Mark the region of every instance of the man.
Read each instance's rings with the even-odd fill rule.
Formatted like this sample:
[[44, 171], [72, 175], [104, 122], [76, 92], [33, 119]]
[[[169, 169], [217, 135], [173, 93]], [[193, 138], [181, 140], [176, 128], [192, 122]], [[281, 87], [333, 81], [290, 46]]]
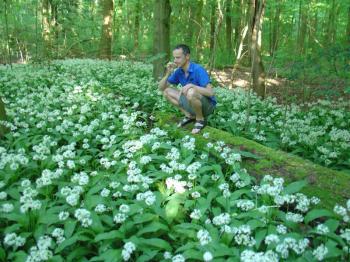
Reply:
[[[209, 76], [205, 69], [201, 66], [190, 61], [190, 50], [188, 46], [183, 44], [180, 44], [175, 47], [173, 51], [174, 63], [168, 63], [166, 69], [165, 75], [159, 83], [159, 88], [167, 100], [181, 110], [185, 116], [178, 125], [178, 127], [182, 127], [192, 122], [195, 122], [192, 134], [197, 134], [206, 126], [206, 118], [211, 114], [212, 114], [217, 103], [215, 98], [214, 93]], [[182, 88], [180, 90], [170, 87], [170, 84], [175, 85], [181, 84]], [[177, 68], [173, 73], [176, 66]]]

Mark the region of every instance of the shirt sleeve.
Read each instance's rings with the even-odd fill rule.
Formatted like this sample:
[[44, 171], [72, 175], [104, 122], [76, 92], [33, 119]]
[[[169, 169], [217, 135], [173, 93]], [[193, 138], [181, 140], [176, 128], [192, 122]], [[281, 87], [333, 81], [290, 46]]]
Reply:
[[204, 68], [201, 67], [199, 70], [198, 68], [197, 75], [199, 79], [198, 81], [200, 86], [202, 87], [206, 87], [210, 82], [211, 84], [211, 81], [209, 76], [207, 72]]
[[177, 70], [171, 74], [168, 78], [167, 80], [170, 84], [177, 85], [179, 84], [179, 79], [177, 75]]

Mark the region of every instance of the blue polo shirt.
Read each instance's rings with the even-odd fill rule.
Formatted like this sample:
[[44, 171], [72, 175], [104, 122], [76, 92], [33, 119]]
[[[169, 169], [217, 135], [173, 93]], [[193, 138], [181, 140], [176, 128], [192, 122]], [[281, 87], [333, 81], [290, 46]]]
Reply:
[[[169, 76], [167, 80], [170, 84], [176, 85], [180, 84], [183, 86], [190, 83], [200, 87], [205, 88], [211, 81], [208, 74], [204, 68], [201, 65], [190, 62], [190, 64], [188, 70], [188, 77], [185, 76], [185, 71], [181, 68], [177, 68], [174, 72], [174, 73]], [[215, 106], [217, 103], [215, 96], [210, 96], [212, 97], [208, 97], [213, 105]]]

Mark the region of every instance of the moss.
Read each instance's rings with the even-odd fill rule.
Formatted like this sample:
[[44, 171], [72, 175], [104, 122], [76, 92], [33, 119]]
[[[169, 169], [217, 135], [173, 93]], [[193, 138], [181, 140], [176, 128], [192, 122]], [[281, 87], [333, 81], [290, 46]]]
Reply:
[[[316, 196], [320, 198], [323, 207], [332, 209], [335, 203], [344, 204], [350, 197], [350, 176], [344, 172], [334, 170], [321, 166], [299, 157], [282, 151], [269, 148], [254, 141], [241, 137], [234, 136], [230, 133], [207, 126], [203, 132], [208, 132], [212, 142], [221, 140], [230, 146], [240, 151], [249, 152], [257, 157], [251, 158], [247, 157], [243, 158], [242, 165], [251, 175], [255, 176], [258, 180], [267, 174], [284, 178], [286, 182], [290, 182], [305, 179], [309, 184], [301, 191], [309, 196]], [[184, 129], [180, 129], [176, 128], [176, 122], [179, 120], [170, 115], [162, 113], [157, 118], [159, 126], [166, 129], [175, 137], [181, 137], [188, 134], [192, 127], [191, 125]], [[195, 135], [198, 148], [204, 148], [208, 141], [200, 135]]]

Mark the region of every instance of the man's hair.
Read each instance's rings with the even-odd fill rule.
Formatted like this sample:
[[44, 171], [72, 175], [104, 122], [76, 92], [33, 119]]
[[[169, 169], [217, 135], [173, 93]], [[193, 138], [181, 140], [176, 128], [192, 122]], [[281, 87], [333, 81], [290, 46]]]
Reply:
[[174, 50], [178, 49], [182, 49], [183, 51], [183, 53], [186, 57], [187, 54], [190, 54], [190, 50], [189, 46], [188, 46], [185, 44], [179, 44], [175, 46]]

